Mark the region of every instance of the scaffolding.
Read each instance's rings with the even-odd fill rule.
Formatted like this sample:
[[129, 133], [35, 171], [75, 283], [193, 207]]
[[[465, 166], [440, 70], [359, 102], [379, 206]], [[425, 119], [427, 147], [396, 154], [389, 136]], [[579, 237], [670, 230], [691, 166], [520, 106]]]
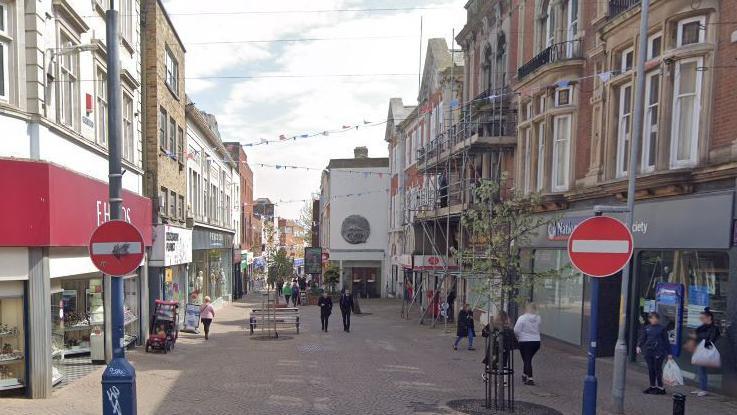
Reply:
[[[464, 211], [478, 204], [475, 189], [486, 180], [500, 181], [503, 162], [506, 154], [513, 154], [516, 143], [517, 110], [515, 97], [508, 86], [496, 89], [490, 88], [459, 108], [451, 108], [444, 117], [447, 127], [423, 147], [417, 149], [417, 165], [424, 178], [425, 187], [416, 194], [411, 206], [404, 208], [414, 212], [414, 232], [421, 235], [421, 255], [433, 255], [441, 259], [441, 268], [427, 272], [422, 270], [418, 282], [414, 273], [411, 298], [403, 297], [402, 317], [409, 319], [414, 306], [419, 310], [418, 324], [424, 324], [428, 319], [433, 329], [442, 316], [440, 304], [446, 301], [450, 292], [460, 293], [460, 304], [469, 303], [475, 310], [483, 300], [488, 316], [491, 311], [490, 300], [476, 296], [472, 302], [467, 298], [469, 285], [486, 279], [486, 275], [478, 275], [474, 272], [476, 260], [482, 259], [486, 252], [469, 240], [469, 233], [463, 222]], [[460, 111], [458, 119], [454, 120], [453, 111]], [[415, 251], [417, 251], [418, 238], [415, 238]]]

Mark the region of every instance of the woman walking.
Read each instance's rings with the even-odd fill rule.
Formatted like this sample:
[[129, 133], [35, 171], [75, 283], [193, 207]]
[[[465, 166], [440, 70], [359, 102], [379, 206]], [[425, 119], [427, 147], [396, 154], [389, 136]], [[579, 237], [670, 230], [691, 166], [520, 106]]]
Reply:
[[468, 350], [475, 350], [473, 347], [473, 340], [475, 336], [473, 313], [469, 308], [469, 304], [464, 304], [463, 309], [459, 312], [457, 320], [457, 337], [453, 346], [453, 350], [458, 350], [458, 345], [463, 337], [468, 337]]
[[328, 323], [329, 317], [332, 311], [332, 307], [333, 305], [331, 297], [329, 297], [327, 292], [324, 290], [321, 297], [318, 301], [318, 305], [320, 308], [320, 315], [322, 327], [322, 331], [327, 332], [328, 330]]
[[647, 364], [649, 375], [650, 387], [642, 392], [646, 394], [654, 394], [663, 395], [666, 393], [663, 385], [663, 366], [666, 358], [672, 359], [671, 350], [666, 327], [660, 323], [660, 315], [656, 312], [652, 312], [648, 314], [648, 324], [641, 331], [637, 344], [636, 350], [637, 354], [642, 354]]
[[283, 286], [282, 291], [283, 296], [284, 294], [286, 306], [289, 306], [290, 299], [292, 292], [292, 286], [288, 282]]
[[296, 307], [297, 305], [301, 305], [300, 290], [300, 288], [296, 280], [292, 283], [292, 298], [293, 306]]
[[[721, 334], [719, 329], [714, 323], [714, 314], [707, 306], [700, 314], [700, 320], [702, 324], [695, 330], [695, 337], [691, 340], [695, 343], [694, 348], [695, 350], [703, 341], [705, 349], [711, 349], [716, 347], [716, 342], [719, 338]], [[707, 367], [703, 366], [697, 366], [697, 373], [699, 381], [700, 390], [691, 391], [691, 393], [701, 397], [708, 395], [708, 378]]]
[[200, 308], [200, 317], [202, 322], [204, 326], [205, 340], [209, 340], [209, 331], [211, 323], [215, 316], [215, 312], [213, 307], [211, 303], [211, 299], [208, 295], [204, 299], [204, 304]]
[[520, 352], [523, 362], [523, 376], [522, 374], [523, 383], [527, 385], [534, 385], [532, 360], [540, 348], [541, 344], [540, 328], [541, 318], [537, 313], [536, 307], [534, 303], [528, 303], [525, 309], [525, 313], [518, 318], [514, 328], [514, 332], [517, 338]]

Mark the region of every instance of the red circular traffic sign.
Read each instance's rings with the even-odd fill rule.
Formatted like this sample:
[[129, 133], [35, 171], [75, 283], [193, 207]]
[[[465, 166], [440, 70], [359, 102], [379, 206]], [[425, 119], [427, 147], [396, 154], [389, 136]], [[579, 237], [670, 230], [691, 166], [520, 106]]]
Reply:
[[633, 252], [633, 237], [627, 226], [620, 221], [610, 217], [599, 216], [587, 219], [578, 224], [570, 236], [568, 242], [568, 251], [570, 259], [573, 265], [584, 274], [594, 277], [607, 277], [620, 271], [628, 264]]
[[134, 271], [142, 263], [145, 248], [143, 238], [141, 234], [136, 227], [129, 223], [121, 220], [113, 220], [100, 225], [93, 233], [88, 247], [91, 260], [100, 271], [111, 276], [124, 276]]

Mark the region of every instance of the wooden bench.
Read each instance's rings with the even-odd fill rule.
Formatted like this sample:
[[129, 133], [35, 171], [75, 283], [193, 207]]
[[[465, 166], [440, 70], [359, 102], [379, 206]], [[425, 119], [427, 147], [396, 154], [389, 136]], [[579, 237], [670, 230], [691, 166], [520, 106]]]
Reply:
[[261, 309], [252, 309], [249, 318], [250, 334], [252, 335], [257, 327], [265, 325], [273, 322], [269, 320], [275, 317], [274, 324], [275, 328], [281, 326], [285, 326], [289, 327], [294, 326], [296, 327], [296, 333], [299, 334], [300, 326], [299, 308], [294, 308], [284, 307], [265, 310]]

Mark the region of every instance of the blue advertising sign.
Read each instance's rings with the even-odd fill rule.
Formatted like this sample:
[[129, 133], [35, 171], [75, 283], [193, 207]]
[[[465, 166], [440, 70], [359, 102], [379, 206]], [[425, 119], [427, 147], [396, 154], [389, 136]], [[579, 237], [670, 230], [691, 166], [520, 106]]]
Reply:
[[182, 331], [186, 332], [195, 333], [199, 333], [200, 315], [200, 305], [196, 304], [188, 303], [185, 309], [185, 317], [184, 326]]
[[661, 317], [661, 322], [667, 329], [669, 341], [671, 345], [671, 354], [675, 357], [680, 356], [681, 349], [682, 326], [684, 302], [684, 288], [683, 284], [663, 283], [656, 284], [656, 310]]

